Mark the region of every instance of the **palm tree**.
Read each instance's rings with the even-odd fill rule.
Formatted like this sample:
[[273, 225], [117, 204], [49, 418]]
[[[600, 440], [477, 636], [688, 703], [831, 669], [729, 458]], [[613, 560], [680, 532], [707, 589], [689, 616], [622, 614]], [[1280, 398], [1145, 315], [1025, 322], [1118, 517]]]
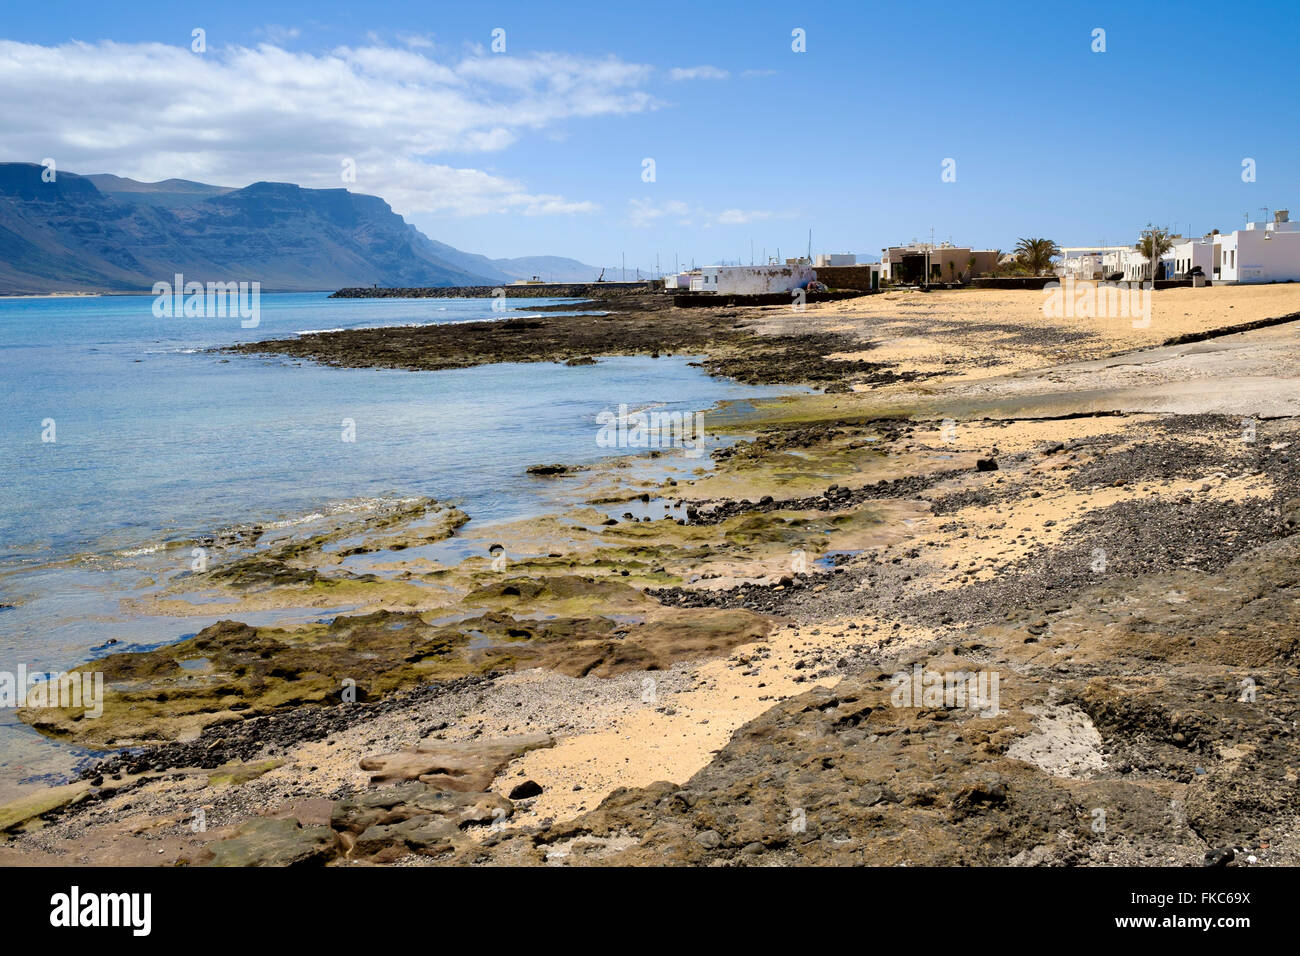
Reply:
[[1137, 251], [1148, 259], [1149, 278], [1154, 282], [1159, 261], [1164, 254], [1170, 251], [1174, 244], [1173, 238], [1168, 228], [1155, 227], [1149, 224], [1141, 234], [1141, 238], [1137, 246]]
[[1049, 269], [1053, 258], [1060, 255], [1060, 247], [1052, 240], [1041, 238], [1022, 238], [1018, 240], [1014, 251], [1033, 275], [1041, 275]]

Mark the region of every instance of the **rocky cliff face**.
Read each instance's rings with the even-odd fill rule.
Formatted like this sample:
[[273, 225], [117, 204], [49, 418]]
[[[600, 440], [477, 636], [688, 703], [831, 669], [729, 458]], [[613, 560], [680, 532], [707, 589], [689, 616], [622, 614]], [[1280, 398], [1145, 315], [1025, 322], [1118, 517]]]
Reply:
[[113, 177], [85, 177], [59, 170], [53, 183], [43, 181], [41, 165], [13, 163], [0, 165], [0, 292], [29, 293], [68, 291], [144, 291], [179, 272], [196, 281], [260, 281], [264, 291], [332, 290], [344, 286], [437, 286], [494, 284], [508, 275], [489, 266], [478, 272], [439, 257], [436, 245], [379, 199], [339, 189], [306, 189], [292, 184], [263, 182], [229, 190], [176, 180], [145, 185]]

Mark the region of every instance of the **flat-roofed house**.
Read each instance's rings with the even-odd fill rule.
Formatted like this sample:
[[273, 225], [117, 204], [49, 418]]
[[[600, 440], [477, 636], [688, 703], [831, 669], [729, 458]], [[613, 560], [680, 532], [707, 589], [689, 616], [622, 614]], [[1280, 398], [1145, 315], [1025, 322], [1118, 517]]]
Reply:
[[816, 277], [812, 265], [805, 260], [791, 260], [784, 264], [772, 264], [760, 266], [709, 266], [700, 268], [698, 276], [691, 280], [691, 290], [724, 294], [756, 295], [790, 291], [797, 288], [803, 288]]
[[1215, 244], [1218, 251], [1212, 274], [1213, 281], [1227, 283], [1258, 283], [1300, 281], [1300, 223], [1290, 222], [1288, 210], [1277, 210], [1272, 222], [1249, 222], [1244, 229], [1217, 236]]

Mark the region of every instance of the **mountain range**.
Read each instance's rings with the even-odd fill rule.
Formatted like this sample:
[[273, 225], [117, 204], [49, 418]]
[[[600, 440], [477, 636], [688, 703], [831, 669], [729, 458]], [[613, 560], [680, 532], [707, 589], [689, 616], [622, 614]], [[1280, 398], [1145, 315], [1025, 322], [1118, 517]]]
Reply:
[[286, 183], [258, 182], [240, 189], [175, 179], [146, 183], [109, 174], [80, 175], [60, 170], [47, 182], [43, 165], [0, 162], [0, 295], [63, 292], [140, 292], [181, 272], [187, 281], [260, 281], [263, 291], [317, 291], [352, 286], [429, 286], [494, 285], [536, 275], [557, 281], [592, 281], [601, 270], [569, 258], [546, 256], [494, 259], [432, 240], [393, 211], [383, 199], [338, 189], [312, 189]]

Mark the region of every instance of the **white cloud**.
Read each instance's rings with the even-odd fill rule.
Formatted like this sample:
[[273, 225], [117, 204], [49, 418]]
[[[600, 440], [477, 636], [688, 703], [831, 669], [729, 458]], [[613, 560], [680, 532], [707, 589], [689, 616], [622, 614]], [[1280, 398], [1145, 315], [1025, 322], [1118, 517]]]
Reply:
[[396, 159], [380, 159], [372, 168], [365, 159], [358, 160], [358, 183], [375, 184], [364, 190], [387, 198], [391, 195], [409, 196], [410, 209], [424, 213], [465, 216], [512, 212], [530, 216], [561, 214], [583, 214], [597, 212], [599, 207], [593, 202], [566, 200], [563, 196], [530, 193], [521, 182], [477, 170]]
[[[153, 43], [73, 42], [53, 47], [0, 40], [0, 147], [8, 160], [55, 157], [61, 169], [77, 172], [112, 172], [145, 180], [178, 177], [236, 186], [259, 180], [289, 181], [316, 187], [341, 187], [382, 196], [400, 212], [446, 212], [463, 215], [510, 211], [533, 215], [591, 212], [595, 204], [528, 190], [524, 183], [486, 171], [449, 165], [439, 157], [505, 150], [533, 131], [547, 135], [570, 119], [644, 112], [659, 105], [645, 89], [653, 69], [612, 57], [596, 58], [549, 53], [509, 56], [472, 52], [457, 59], [437, 59], [411, 47], [378, 44], [314, 54], [286, 50], [272, 44], [215, 49], [199, 56], [184, 48]], [[357, 162], [357, 182], [344, 184], [339, 173], [344, 158]]]
[[669, 78], [674, 81], [682, 81], [706, 79], [715, 80], [725, 79], [731, 74], [726, 70], [707, 65], [695, 66], [697, 67], [679, 68], [672, 68], [669, 72]]
[[703, 229], [715, 226], [742, 225], [777, 218], [789, 218], [764, 210], [727, 209], [715, 214], [701, 208], [695, 208], [680, 200], [671, 200], [659, 206], [653, 200], [632, 198], [628, 200], [627, 224], [639, 228], [648, 227], [661, 219], [672, 218], [677, 225], [688, 226], [698, 221]]
[[302, 33], [298, 27], [287, 27], [275, 24], [271, 24], [257, 30], [256, 34], [264, 37], [271, 43], [278, 45], [283, 45], [298, 38]]
[[772, 218], [772, 213], [761, 210], [728, 209], [721, 212], [712, 220], [721, 225], [730, 225], [745, 224]]
[[629, 224], [638, 228], [646, 227], [661, 218], [668, 216], [682, 217], [690, 214], [690, 209], [684, 202], [673, 200], [661, 206], [657, 206], [651, 199], [629, 199], [628, 220]]
[[413, 48], [430, 49], [434, 47], [434, 41], [431, 35], [421, 34], [413, 34], [409, 35], [401, 35], [397, 38], [408, 47]]

